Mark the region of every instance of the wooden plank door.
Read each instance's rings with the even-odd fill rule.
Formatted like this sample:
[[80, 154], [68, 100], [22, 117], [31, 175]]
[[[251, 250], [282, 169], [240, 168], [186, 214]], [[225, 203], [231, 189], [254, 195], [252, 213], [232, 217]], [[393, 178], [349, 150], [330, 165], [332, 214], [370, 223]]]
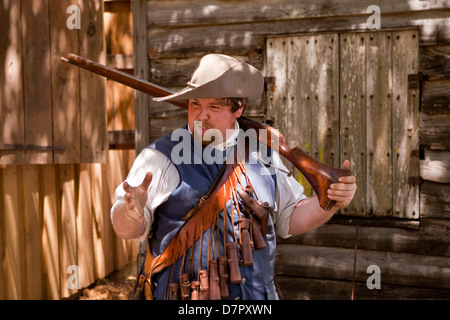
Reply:
[[[268, 39], [267, 54], [267, 74], [276, 78], [276, 84], [268, 93], [268, 104], [267, 115], [269, 119], [274, 118], [276, 127], [285, 135], [289, 146], [300, 146], [303, 150], [317, 159], [328, 164], [339, 166], [339, 156], [338, 141], [339, 129], [338, 98], [339, 86], [338, 59], [339, 55], [337, 34], [322, 34], [317, 35]], [[295, 170], [296, 179], [305, 187], [305, 194], [310, 195], [314, 192], [310, 185], [300, 172]], [[288, 168], [292, 169], [292, 165], [287, 164]]]
[[[397, 31], [356, 32], [330, 33], [271, 38], [267, 38], [266, 76], [276, 77], [276, 85], [267, 91], [267, 118], [274, 118], [275, 125], [285, 136], [290, 146], [297, 145], [322, 162], [338, 167], [346, 159], [350, 160], [352, 172], [357, 179], [358, 190], [350, 206], [340, 212], [346, 215], [409, 218], [419, 218], [419, 194], [418, 185], [409, 185], [410, 177], [419, 176], [418, 111], [420, 91], [416, 88], [408, 88], [408, 75], [417, 73], [418, 53], [418, 30], [403, 30]], [[313, 194], [308, 182], [297, 172], [297, 180], [304, 186], [307, 197]]]

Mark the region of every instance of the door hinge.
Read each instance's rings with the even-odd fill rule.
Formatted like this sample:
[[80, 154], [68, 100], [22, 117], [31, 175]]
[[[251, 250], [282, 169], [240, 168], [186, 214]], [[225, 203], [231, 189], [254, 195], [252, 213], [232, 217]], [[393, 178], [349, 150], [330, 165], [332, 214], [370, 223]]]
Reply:
[[424, 73], [420, 72], [416, 74], [409, 74], [408, 77], [408, 88], [409, 90], [413, 90], [420, 89], [421, 87], [421, 83], [428, 80], [428, 76], [423, 74]]
[[267, 92], [270, 84], [271, 91], [274, 92], [276, 88], [276, 77], [272, 76], [268, 76], [270, 77], [264, 77], [264, 91]]
[[420, 185], [423, 183], [423, 179], [419, 176], [410, 176], [408, 179], [408, 184], [413, 186]]

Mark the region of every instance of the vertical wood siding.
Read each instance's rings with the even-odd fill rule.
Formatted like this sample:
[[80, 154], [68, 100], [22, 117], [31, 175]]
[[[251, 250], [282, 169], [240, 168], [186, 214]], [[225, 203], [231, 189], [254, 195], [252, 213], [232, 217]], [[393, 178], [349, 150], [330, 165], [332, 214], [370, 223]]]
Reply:
[[125, 178], [134, 158], [134, 152], [118, 151], [110, 151], [110, 164], [25, 165], [0, 168], [0, 197], [1, 247], [0, 252], [3, 262], [0, 269], [0, 299], [58, 299], [69, 296], [78, 290], [68, 290], [67, 279], [72, 273], [67, 274], [67, 268], [72, 265], [80, 266], [80, 288], [86, 287], [114, 270], [122, 268], [128, 263], [136, 259], [137, 248], [135, 243], [118, 238], [112, 229], [109, 210], [114, 200], [114, 190]]
[[[105, 106], [105, 79], [61, 61], [61, 57], [71, 53], [79, 54], [102, 63], [106, 62], [105, 44], [103, 30], [103, 0], [92, 1], [82, 0], [75, 2], [68, 0], [43, 0], [29, 1], [20, 1], [4, 1], [0, 7], [0, 29], [6, 34], [0, 38], [0, 81], [2, 88], [0, 92], [0, 148], [5, 144], [23, 147], [18, 149], [0, 150], [0, 159], [0, 164], [57, 164], [106, 162], [108, 147]], [[67, 8], [74, 3], [80, 8], [81, 29], [71, 29], [67, 28], [67, 21], [73, 13], [67, 13]], [[64, 147], [64, 151], [40, 150], [24, 150], [23, 146]]]
[[[70, 144], [66, 153], [53, 156], [51, 152], [22, 151], [0, 154], [0, 299], [61, 299], [75, 294], [78, 290], [69, 288], [68, 279], [73, 273], [66, 269], [73, 265], [79, 266], [81, 289], [136, 260], [137, 246], [135, 242], [122, 240], [113, 231], [110, 218], [110, 209], [114, 201], [114, 189], [125, 179], [135, 157], [134, 150], [108, 150], [103, 132], [110, 130], [134, 129], [133, 91], [109, 81], [107, 106], [104, 79], [61, 62], [60, 57], [71, 51], [101, 62], [106, 59], [103, 37], [103, 1], [78, 1], [81, 11], [81, 30], [68, 30], [66, 26], [67, 8], [73, 1], [34, 0], [28, 1], [5, 1], [0, 7], [1, 30], [8, 30], [8, 36], [0, 38], [0, 46], [9, 46], [9, 50], [0, 50], [0, 63], [11, 68], [0, 71], [0, 80], [5, 89], [0, 96], [0, 143], [24, 143], [42, 145]], [[124, 28], [132, 19], [116, 22], [117, 16], [131, 16], [129, 11], [118, 14], [105, 13], [109, 40], [109, 53], [132, 54], [132, 46], [124, 53], [127, 38], [117, 34], [117, 28]]]

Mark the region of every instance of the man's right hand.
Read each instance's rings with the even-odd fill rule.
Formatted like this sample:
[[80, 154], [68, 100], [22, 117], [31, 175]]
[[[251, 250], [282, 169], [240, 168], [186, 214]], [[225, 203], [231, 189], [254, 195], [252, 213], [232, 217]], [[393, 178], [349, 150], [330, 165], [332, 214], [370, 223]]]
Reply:
[[127, 208], [129, 212], [129, 216], [134, 219], [140, 222], [144, 222], [144, 208], [147, 201], [148, 195], [148, 189], [152, 180], [152, 173], [148, 171], [143, 181], [140, 186], [134, 187], [130, 186], [126, 181], [123, 183], [123, 187], [126, 193], [124, 197], [125, 203]]
[[126, 182], [123, 183], [123, 187], [125, 191], [124, 202], [116, 208], [112, 220], [114, 229], [117, 235], [124, 239], [134, 239], [142, 236], [146, 229], [146, 225], [147, 223], [144, 218], [144, 210], [148, 197], [148, 189], [152, 180], [152, 172], [147, 172], [142, 183], [136, 187], [132, 187]]

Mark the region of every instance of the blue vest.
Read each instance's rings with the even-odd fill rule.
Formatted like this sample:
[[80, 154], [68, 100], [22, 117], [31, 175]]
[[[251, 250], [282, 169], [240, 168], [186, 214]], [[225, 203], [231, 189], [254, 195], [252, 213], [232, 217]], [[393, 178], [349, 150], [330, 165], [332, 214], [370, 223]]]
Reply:
[[[196, 144], [188, 130], [184, 128], [188, 134], [179, 137], [173, 142], [171, 133], [155, 141], [149, 146], [163, 153], [177, 167], [180, 177], [180, 182], [176, 189], [172, 192], [167, 201], [160, 205], [155, 211], [151, 247], [152, 253], [154, 257], [161, 254], [184, 223], [182, 219], [197, 203], [200, 198], [207, 193], [219, 173], [223, 163], [216, 163], [208, 164], [195, 158], [203, 155], [205, 148]], [[273, 224], [270, 216], [267, 236], [265, 236], [266, 248], [258, 250], [253, 250], [253, 267], [240, 266], [242, 278], [241, 284], [229, 284], [230, 299], [250, 299], [254, 300], [277, 299], [273, 277], [275, 256], [276, 238]], [[167, 268], [153, 277], [154, 288], [154, 299], [164, 299], [168, 283], [179, 283], [179, 275], [183, 273], [193, 274], [192, 280], [197, 280], [199, 265], [200, 239], [193, 245], [194, 259], [190, 259], [192, 248], [187, 251], [184, 258], [180, 258], [174, 265]], [[246, 168], [251, 182], [259, 199], [270, 204], [272, 214], [274, 206], [276, 182], [275, 176], [270, 175], [269, 171], [257, 158], [256, 152], [250, 152], [246, 160]], [[224, 222], [223, 211], [219, 216], [214, 233], [215, 258], [219, 256], [224, 256], [224, 232], [227, 242], [235, 241], [235, 235], [239, 236], [238, 221], [239, 217], [236, 210], [230, 210], [230, 200], [227, 205], [227, 230], [224, 230]], [[201, 269], [206, 271], [208, 258], [208, 241], [210, 249], [210, 259], [214, 259], [214, 254], [210, 240], [210, 229], [203, 234]], [[173, 150], [186, 152], [191, 151], [188, 158], [186, 154], [183, 155], [185, 160], [190, 157], [190, 161], [174, 161], [172, 156], [181, 156], [177, 153], [172, 154]], [[226, 153], [232, 151], [228, 148], [223, 155], [225, 160]], [[214, 149], [211, 154], [213, 157], [218, 150]], [[245, 184], [246, 179], [243, 175], [241, 181]]]

